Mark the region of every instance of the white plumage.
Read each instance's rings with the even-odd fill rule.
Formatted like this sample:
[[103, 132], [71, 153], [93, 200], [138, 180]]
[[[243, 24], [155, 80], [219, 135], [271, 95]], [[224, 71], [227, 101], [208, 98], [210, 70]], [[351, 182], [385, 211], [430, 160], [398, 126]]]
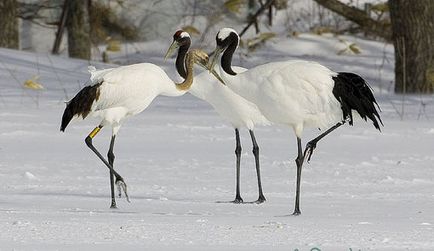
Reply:
[[[340, 73], [334, 72], [323, 66], [314, 62], [295, 60], [263, 64], [243, 72], [233, 71], [231, 64], [232, 56], [239, 44], [239, 36], [232, 28], [222, 28], [216, 36], [217, 47], [214, 53], [214, 59], [210, 61], [209, 69], [213, 69], [219, 55], [223, 52], [218, 69], [219, 74], [227, 85], [238, 94], [256, 105], [264, 116], [271, 122], [285, 125], [292, 127], [297, 137], [298, 155], [296, 160], [297, 168], [297, 176], [296, 195], [294, 215], [300, 214], [299, 203], [302, 165], [306, 157], [308, 162], [318, 141], [347, 121], [352, 125], [353, 121], [352, 110], [356, 110], [363, 119], [369, 118], [373, 123], [375, 128], [380, 129], [379, 122], [383, 124], [374, 105], [378, 106], [372, 92], [366, 82], [359, 76], [353, 73]], [[301, 146], [301, 136], [305, 127], [325, 129], [334, 124], [335, 125], [308, 143], [304, 152]]]
[[[128, 200], [126, 185], [122, 177], [113, 169], [114, 157], [113, 150], [115, 138], [122, 123], [126, 118], [138, 114], [148, 107], [155, 97], [159, 95], [172, 96], [179, 96], [184, 94], [192, 84], [193, 80], [193, 64], [197, 62], [203, 64], [208, 61], [208, 56], [197, 52], [193, 52], [187, 55], [188, 60], [187, 77], [184, 82], [177, 84], [173, 82], [161, 68], [153, 64], [147, 63], [136, 64], [101, 70], [97, 71], [94, 67], [89, 67], [91, 84], [83, 88], [72, 100], [68, 102], [62, 117], [61, 128], [63, 132], [72, 119], [80, 117], [84, 119], [88, 116], [100, 117], [101, 121], [97, 127], [86, 137], [85, 141], [88, 146], [104, 163], [110, 170], [111, 198], [112, 198], [111, 207], [116, 209], [116, 204], [114, 194], [114, 175], [119, 189], [119, 196], [122, 188]], [[108, 125], [112, 127], [112, 136], [108, 155], [108, 161], [102, 156], [92, 144], [92, 140], [103, 127]]]
[[239, 72], [234, 68], [237, 73], [236, 77], [226, 73], [219, 66], [219, 73], [231, 89], [257, 105], [266, 118], [274, 123], [287, 125], [293, 128], [297, 136], [301, 138], [304, 127], [311, 127], [324, 129], [342, 120], [342, 112], [340, 104], [332, 94], [333, 85], [332, 76], [338, 75], [318, 63], [303, 61], [287, 61], [285, 62], [275, 62], [258, 66], [244, 72]]
[[94, 101], [91, 108], [91, 115], [102, 119], [101, 126], [110, 125], [117, 131], [123, 120], [130, 116], [136, 115], [146, 109], [157, 95], [174, 96], [184, 95], [187, 91], [181, 91], [177, 89], [174, 83], [162, 69], [154, 64], [145, 63], [131, 65], [91, 72], [91, 76], [92, 86], [101, 82], [101, 86], [99, 87], [100, 95], [98, 100]]
[[[256, 105], [242, 97], [226, 86], [219, 84], [215, 77], [205, 71], [194, 77], [193, 83], [189, 91], [193, 95], [209, 103], [223, 119], [227, 121], [235, 128], [246, 128], [250, 130], [254, 129], [255, 125], [269, 125], [270, 123], [262, 114], [259, 110]], [[241, 67], [233, 67], [238, 72], [242, 72], [248, 70]]]
[[[253, 132], [255, 125], [268, 125], [271, 123], [261, 114], [256, 105], [248, 101], [234, 92], [226, 86], [219, 84], [217, 80], [212, 75], [207, 72], [203, 72], [197, 76], [196, 75], [189, 93], [209, 103], [223, 119], [229, 122], [236, 130], [236, 140], [237, 140], [235, 152], [237, 154], [237, 158], [241, 158], [241, 146], [239, 140], [239, 134], [238, 130], [242, 128], [247, 128], [254, 140], [256, 142]], [[257, 148], [252, 150], [258, 165], [257, 173], [259, 192], [259, 196], [255, 203], [261, 203], [266, 200], [263, 194], [259, 171], [259, 147], [257, 146]], [[244, 202], [240, 194], [240, 181], [239, 177], [240, 173], [239, 166], [239, 160], [237, 160], [237, 190], [234, 202], [239, 203]], [[246, 70], [245, 68], [237, 67], [235, 68], [241, 72]]]

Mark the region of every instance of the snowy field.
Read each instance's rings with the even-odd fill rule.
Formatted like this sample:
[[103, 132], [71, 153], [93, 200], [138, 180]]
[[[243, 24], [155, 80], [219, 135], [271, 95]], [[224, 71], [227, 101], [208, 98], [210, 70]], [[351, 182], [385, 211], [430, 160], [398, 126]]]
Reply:
[[[0, 250], [292, 250], [434, 250], [434, 153], [434, 96], [400, 98], [390, 93], [393, 70], [393, 48], [380, 43], [353, 38], [362, 50], [362, 55], [337, 55], [336, 37], [303, 35], [292, 39], [276, 39], [251, 57], [237, 57], [234, 64], [248, 67], [270, 61], [299, 58], [318, 61], [337, 71], [352, 71], [360, 73], [370, 81], [378, 97], [385, 126], [381, 133], [375, 130], [370, 123], [358, 120], [353, 127], [344, 126], [320, 142], [310, 164], [305, 165], [302, 178], [301, 217], [290, 216], [294, 205], [296, 141], [292, 130], [279, 126], [260, 127], [255, 130], [259, 142], [264, 191], [267, 201], [262, 205], [219, 203], [215, 202], [233, 200], [235, 191], [235, 145], [233, 128], [219, 117], [208, 104], [188, 94], [177, 98], [159, 97], [141, 114], [128, 120], [121, 129], [115, 147], [115, 166], [128, 185], [131, 203], [122, 198], [117, 199], [119, 210], [110, 210], [108, 171], [84, 143], [84, 138], [99, 122], [91, 119], [71, 124], [64, 133], [58, 132], [65, 101], [70, 98], [86, 83], [88, 62], [37, 54], [0, 49]], [[241, 130], [242, 144], [241, 194], [245, 201], [257, 200], [257, 187], [250, 139], [246, 130]], [[129, 55], [128, 62], [148, 61], [161, 65], [175, 79], [172, 59], [164, 63], [162, 58], [168, 42], [140, 44], [141, 54]], [[104, 129], [93, 141], [103, 154], [108, 150], [111, 130]], [[46, 89], [38, 91], [22, 88], [22, 82], [39, 74], [39, 81]], [[320, 132], [308, 129], [304, 136], [304, 144]], [[126, 62], [120, 57], [113, 60]], [[402, 101], [404, 113], [401, 120]], [[99, 68], [109, 66], [95, 64]]]

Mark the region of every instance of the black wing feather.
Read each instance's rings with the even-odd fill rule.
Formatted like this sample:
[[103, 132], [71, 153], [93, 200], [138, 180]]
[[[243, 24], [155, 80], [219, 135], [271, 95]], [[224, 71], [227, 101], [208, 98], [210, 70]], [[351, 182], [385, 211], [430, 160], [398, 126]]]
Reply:
[[333, 94], [341, 104], [344, 120], [349, 119], [350, 125], [353, 125], [353, 121], [352, 110], [357, 111], [360, 116], [366, 121], [368, 118], [372, 121], [375, 128], [381, 131], [380, 124], [384, 126], [379, 114], [376, 108], [381, 111], [381, 110], [376, 100], [370, 87], [363, 78], [356, 74], [345, 72], [339, 72], [337, 76], [333, 77], [335, 84], [333, 90]]
[[60, 130], [63, 131], [65, 130], [67, 126], [74, 116], [79, 115], [77, 116], [82, 116], [83, 120], [90, 113], [93, 102], [99, 98], [99, 87], [102, 83], [94, 85], [85, 87], [76, 94], [73, 99], [68, 102], [63, 114], [61, 124]]

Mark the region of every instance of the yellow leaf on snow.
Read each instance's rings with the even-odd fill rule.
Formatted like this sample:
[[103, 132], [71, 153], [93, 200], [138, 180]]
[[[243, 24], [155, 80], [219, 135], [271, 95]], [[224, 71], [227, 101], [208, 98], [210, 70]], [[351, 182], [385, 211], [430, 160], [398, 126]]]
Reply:
[[24, 83], [24, 87], [29, 89], [38, 90], [44, 89], [43, 85], [37, 82], [39, 78], [39, 76], [33, 76], [32, 78], [25, 81]]

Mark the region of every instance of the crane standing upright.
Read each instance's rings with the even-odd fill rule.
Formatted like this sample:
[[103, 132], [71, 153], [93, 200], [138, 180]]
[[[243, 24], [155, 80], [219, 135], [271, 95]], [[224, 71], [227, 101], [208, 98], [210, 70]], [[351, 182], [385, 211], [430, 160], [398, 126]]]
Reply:
[[[185, 94], [193, 83], [193, 66], [195, 62], [204, 67], [208, 60], [208, 55], [200, 51], [191, 51], [186, 55], [187, 75], [185, 79], [182, 83], [174, 83], [160, 67], [156, 65], [148, 63], [143, 63], [124, 66], [96, 71], [94, 68], [90, 68], [91, 78], [91, 85], [85, 87], [81, 90], [68, 102], [63, 114], [61, 124], [60, 130], [64, 132], [69, 122], [74, 118], [80, 118], [84, 119], [89, 116], [98, 117], [102, 120], [98, 126], [93, 129], [85, 139], [86, 145], [100, 158], [110, 171], [111, 204], [110, 208], [116, 208], [116, 204], [114, 192], [114, 183], [119, 188], [119, 197], [123, 190], [128, 202], [127, 186], [123, 179], [113, 168], [115, 156], [113, 150], [116, 136], [122, 124], [126, 118], [136, 115], [146, 109], [157, 95], [172, 96], [179, 96]], [[92, 140], [104, 126], [111, 126], [112, 130], [112, 135], [109, 150], [107, 155], [108, 162], [92, 144]]]
[[[255, 104], [248, 101], [234, 92], [226, 86], [214, 83], [218, 81], [206, 71], [194, 76], [194, 83], [201, 83], [199, 84], [193, 84], [188, 92], [209, 103], [217, 112], [220, 116], [231, 123], [235, 131], [236, 146], [235, 150], [236, 158], [236, 194], [233, 203], [244, 203], [240, 193], [240, 174], [241, 146], [239, 129], [246, 127], [249, 131], [253, 146], [252, 152], [254, 153], [259, 196], [257, 200], [253, 203], [262, 203], [266, 201], [262, 188], [259, 157], [259, 147], [254, 132], [255, 125], [267, 125], [270, 123], [261, 113]], [[191, 44], [191, 39], [189, 34], [182, 30], [177, 30], [173, 36], [173, 42], [166, 55], [166, 59], [178, 47], [178, 54], [176, 60], [176, 68], [179, 75], [186, 79], [185, 58]], [[236, 70], [242, 72], [246, 70], [245, 68], [237, 67]]]
[[[222, 28], [216, 36], [216, 48], [208, 68], [213, 69], [222, 53], [218, 69], [220, 75], [226, 84], [236, 93], [255, 104], [266, 118], [273, 123], [285, 125], [293, 129], [297, 138], [298, 155], [295, 161], [297, 166], [296, 194], [294, 215], [300, 215], [300, 189], [302, 166], [305, 159], [309, 161], [318, 141], [348, 121], [353, 126], [353, 118], [352, 111], [354, 110], [365, 120], [370, 119], [376, 129], [380, 130], [380, 124], [383, 124], [377, 110], [378, 105], [370, 88], [364, 79], [357, 74], [345, 72], [334, 72], [316, 62], [293, 60], [263, 64], [240, 73], [235, 72], [231, 65], [232, 57], [239, 44], [239, 35], [232, 28]], [[305, 127], [328, 129], [317, 137], [307, 143], [304, 153], [301, 144], [302, 133]]]

